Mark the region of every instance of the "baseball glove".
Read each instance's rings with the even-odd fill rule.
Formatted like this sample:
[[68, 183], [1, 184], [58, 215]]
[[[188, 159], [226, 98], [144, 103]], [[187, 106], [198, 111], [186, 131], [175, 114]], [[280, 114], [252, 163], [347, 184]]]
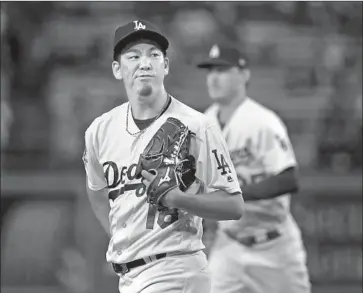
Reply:
[[162, 207], [161, 200], [167, 192], [177, 187], [184, 191], [188, 189], [195, 179], [195, 158], [189, 154], [190, 143], [190, 139], [193, 134], [182, 122], [175, 118], [169, 117], [152, 138], [141, 155], [139, 161], [139, 171], [144, 170], [156, 175], [154, 180], [149, 184], [147, 191], [147, 202], [156, 206]]

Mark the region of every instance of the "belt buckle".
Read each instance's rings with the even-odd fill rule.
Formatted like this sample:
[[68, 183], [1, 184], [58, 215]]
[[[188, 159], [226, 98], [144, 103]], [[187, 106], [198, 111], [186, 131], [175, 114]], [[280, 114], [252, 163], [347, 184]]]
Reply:
[[123, 264], [116, 264], [114, 263], [112, 264], [115, 271], [117, 273], [124, 275], [128, 272], [129, 272], [129, 269], [126, 264], [122, 263]]
[[129, 272], [129, 270], [126, 264], [122, 263], [121, 265], [120, 263], [121, 271], [120, 273], [123, 275], [124, 275]]

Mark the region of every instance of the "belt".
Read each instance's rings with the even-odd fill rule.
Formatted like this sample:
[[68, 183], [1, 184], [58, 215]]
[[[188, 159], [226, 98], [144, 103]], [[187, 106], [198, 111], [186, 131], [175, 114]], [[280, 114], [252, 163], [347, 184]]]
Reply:
[[278, 230], [274, 230], [268, 231], [265, 233], [261, 235], [257, 236], [253, 236], [239, 237], [235, 235], [231, 232], [227, 230], [223, 231], [231, 238], [236, 241], [245, 246], [250, 247], [254, 246], [254, 245], [270, 241], [271, 240], [275, 239], [281, 236], [281, 234]]
[[130, 262], [121, 264], [113, 263], [112, 262], [112, 266], [115, 272], [123, 275], [130, 271], [130, 269], [138, 267], [150, 262], [155, 258], [157, 260], [164, 258], [168, 254], [164, 253], [162, 253], [154, 256], [148, 257], [146, 262], [144, 258], [135, 260]]

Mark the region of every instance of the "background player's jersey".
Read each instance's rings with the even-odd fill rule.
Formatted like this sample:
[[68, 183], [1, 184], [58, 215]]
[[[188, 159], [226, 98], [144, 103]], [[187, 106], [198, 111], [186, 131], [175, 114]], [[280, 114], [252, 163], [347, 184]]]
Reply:
[[[174, 253], [200, 250], [205, 248], [201, 240], [202, 232], [202, 219], [182, 211], [177, 212], [170, 210], [160, 212], [154, 207], [146, 202], [145, 188], [140, 179], [135, 178], [136, 167], [139, 157], [152, 137], [168, 117], [174, 117], [182, 121], [196, 135], [191, 142], [191, 154], [196, 158], [197, 170], [196, 175], [204, 184], [204, 192], [208, 192], [218, 189], [224, 190], [232, 194], [241, 192], [237, 177], [229, 156], [228, 149], [217, 125], [210, 124], [204, 115], [173, 98], [171, 104], [161, 117], [135, 137], [126, 132], [126, 117], [128, 102], [95, 119], [86, 132], [85, 137], [86, 148], [84, 158], [89, 189], [95, 190], [108, 189], [111, 209], [109, 216], [111, 237], [106, 257], [109, 262], [123, 263], [161, 253]], [[129, 114], [129, 132], [134, 133], [139, 130]]]
[[[296, 160], [288, 135], [286, 128], [280, 118], [273, 112], [252, 99], [248, 98], [235, 110], [232, 116], [223, 129], [222, 132], [227, 143], [233, 163], [237, 173], [243, 193], [243, 185], [256, 183], [272, 175], [276, 175], [288, 167], [296, 166]], [[290, 218], [290, 195], [288, 194], [273, 199], [248, 202], [245, 203], [245, 212], [240, 221], [223, 221], [219, 223], [221, 228], [230, 230], [239, 236], [258, 234], [259, 231], [276, 228], [285, 221], [286, 217]], [[218, 123], [218, 104], [213, 104], [205, 113], [213, 122]]]

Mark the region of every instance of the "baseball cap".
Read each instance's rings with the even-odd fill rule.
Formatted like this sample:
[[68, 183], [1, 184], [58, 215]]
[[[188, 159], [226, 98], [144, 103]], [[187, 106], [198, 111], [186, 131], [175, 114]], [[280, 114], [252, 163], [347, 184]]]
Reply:
[[232, 46], [224, 45], [220, 45], [214, 44], [209, 52], [209, 57], [203, 61], [197, 64], [197, 67], [202, 68], [210, 68], [214, 66], [236, 66], [242, 68], [247, 67], [247, 61], [245, 57], [241, 53], [238, 49]]
[[167, 39], [161, 31], [157, 26], [147, 21], [143, 20], [135, 20], [128, 23], [117, 28], [115, 32], [114, 41], [114, 59], [118, 53], [129, 43], [139, 39], [144, 38], [149, 39], [156, 42], [161, 48], [165, 53], [169, 46], [169, 43]]

